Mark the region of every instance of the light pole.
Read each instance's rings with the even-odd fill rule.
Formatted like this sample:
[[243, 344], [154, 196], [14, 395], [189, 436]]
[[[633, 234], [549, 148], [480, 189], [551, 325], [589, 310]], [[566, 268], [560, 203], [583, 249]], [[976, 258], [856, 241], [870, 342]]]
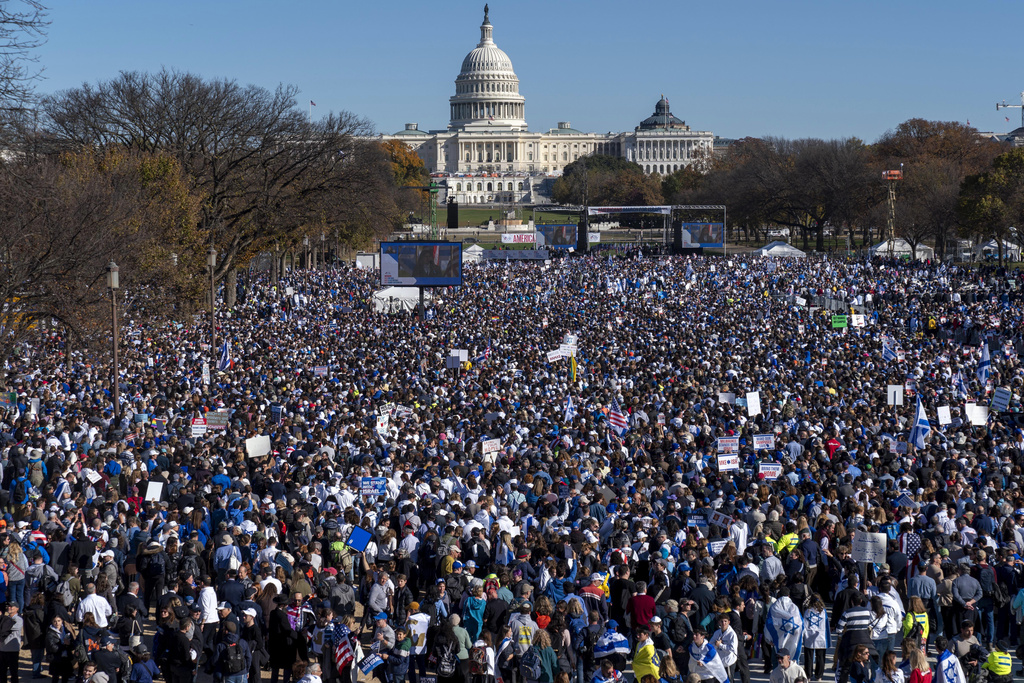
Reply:
[[308, 236], [303, 238], [305, 268], [308, 270], [310, 267], [309, 244], [309, 240]]
[[215, 314], [215, 270], [217, 263], [217, 252], [215, 248], [211, 246], [208, 252], [208, 257], [207, 264], [209, 268], [210, 276], [210, 303], [211, 341], [213, 352], [216, 353], [216, 337]]
[[112, 336], [113, 378], [113, 390], [114, 420], [116, 425], [120, 425], [119, 359], [119, 350], [117, 317], [116, 292], [119, 288], [119, 269], [116, 263], [112, 261], [108, 264], [107, 284], [111, 294]]

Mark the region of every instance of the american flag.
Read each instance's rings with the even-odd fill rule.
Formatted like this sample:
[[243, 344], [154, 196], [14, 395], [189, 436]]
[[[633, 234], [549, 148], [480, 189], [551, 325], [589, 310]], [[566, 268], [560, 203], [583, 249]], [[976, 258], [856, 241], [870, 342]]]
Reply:
[[335, 659], [337, 670], [341, 671], [354, 661], [354, 653], [352, 648], [349, 628], [343, 625], [336, 625], [334, 631], [334, 638], [338, 641], [335, 650]]
[[484, 358], [488, 360], [491, 354], [491, 350], [492, 346], [490, 337], [489, 339], [488, 337], [487, 344], [487, 345], [484, 352]]
[[622, 435], [627, 431], [628, 427], [627, 419], [621, 409], [621, 407], [617, 400], [613, 398], [608, 419], [610, 424], [615, 430], [617, 434]]

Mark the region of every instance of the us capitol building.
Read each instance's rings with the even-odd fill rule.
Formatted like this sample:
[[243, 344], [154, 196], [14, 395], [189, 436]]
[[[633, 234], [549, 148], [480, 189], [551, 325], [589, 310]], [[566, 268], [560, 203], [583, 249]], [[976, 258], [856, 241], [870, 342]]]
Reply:
[[519, 93], [519, 82], [509, 58], [495, 43], [486, 4], [479, 43], [464, 59], [450, 103], [450, 121], [446, 130], [421, 131], [416, 123], [408, 123], [401, 132], [380, 136], [380, 141], [397, 140], [409, 145], [423, 160], [431, 175], [445, 188], [447, 195], [462, 204], [495, 203], [528, 204], [543, 202], [553, 180], [570, 162], [591, 154], [618, 156], [636, 162], [647, 173], [669, 174], [692, 163], [697, 153], [713, 153], [713, 133], [694, 130], [670, 113], [668, 100], [663, 96], [656, 104], [654, 113], [630, 132], [601, 134], [580, 132], [564, 121], [543, 134], [527, 130], [525, 98]]

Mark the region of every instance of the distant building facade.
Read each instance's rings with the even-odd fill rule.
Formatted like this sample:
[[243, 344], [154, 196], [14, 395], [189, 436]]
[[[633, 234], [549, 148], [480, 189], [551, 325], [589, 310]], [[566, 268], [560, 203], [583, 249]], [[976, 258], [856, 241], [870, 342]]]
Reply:
[[416, 123], [406, 124], [404, 130], [381, 136], [381, 140], [398, 140], [410, 146], [421, 157], [432, 176], [443, 181], [448, 193], [463, 203], [503, 203], [528, 204], [546, 200], [545, 192], [566, 166], [581, 157], [596, 154], [616, 156], [636, 162], [647, 173], [669, 174], [714, 151], [714, 136], [709, 131], [696, 131], [672, 114], [664, 95], [656, 104], [654, 113], [629, 133], [586, 133], [572, 128], [569, 122], [562, 122], [546, 132], [529, 132], [526, 120], [525, 98], [519, 93], [519, 82], [508, 55], [495, 45], [486, 5], [479, 43], [464, 59], [450, 101], [450, 122], [445, 130], [422, 131]]

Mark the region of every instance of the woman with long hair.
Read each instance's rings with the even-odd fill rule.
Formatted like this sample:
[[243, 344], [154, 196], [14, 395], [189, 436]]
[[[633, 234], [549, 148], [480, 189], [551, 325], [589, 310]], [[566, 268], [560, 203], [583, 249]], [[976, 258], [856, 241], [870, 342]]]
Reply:
[[8, 547], [7, 563], [8, 585], [8, 601], [16, 603], [20, 612], [24, 612], [25, 582], [28, 563], [20, 545], [12, 542]]
[[876, 595], [870, 599], [870, 606], [871, 618], [870, 625], [871, 639], [876, 652], [876, 663], [892, 647], [891, 636], [889, 633], [889, 628], [892, 618], [884, 608], [882, 600], [880, 596]]
[[932, 677], [932, 672], [926, 656], [919, 648], [914, 647], [908, 654], [908, 660], [911, 671], [908, 683], [931, 683]]
[[75, 662], [74, 649], [75, 635], [65, 623], [62, 617], [56, 616], [52, 621], [44, 636], [46, 658], [49, 663], [49, 671], [51, 678], [51, 683], [68, 683], [73, 675]]
[[810, 597], [810, 603], [803, 616], [804, 630], [803, 638], [804, 668], [810, 680], [821, 680], [824, 673], [826, 652], [830, 646], [830, 631], [829, 618], [823, 601], [820, 595], [815, 593]]
[[877, 669], [874, 683], [904, 683], [905, 679], [904, 673], [898, 664], [896, 652], [891, 650], [882, 657], [881, 666]]

